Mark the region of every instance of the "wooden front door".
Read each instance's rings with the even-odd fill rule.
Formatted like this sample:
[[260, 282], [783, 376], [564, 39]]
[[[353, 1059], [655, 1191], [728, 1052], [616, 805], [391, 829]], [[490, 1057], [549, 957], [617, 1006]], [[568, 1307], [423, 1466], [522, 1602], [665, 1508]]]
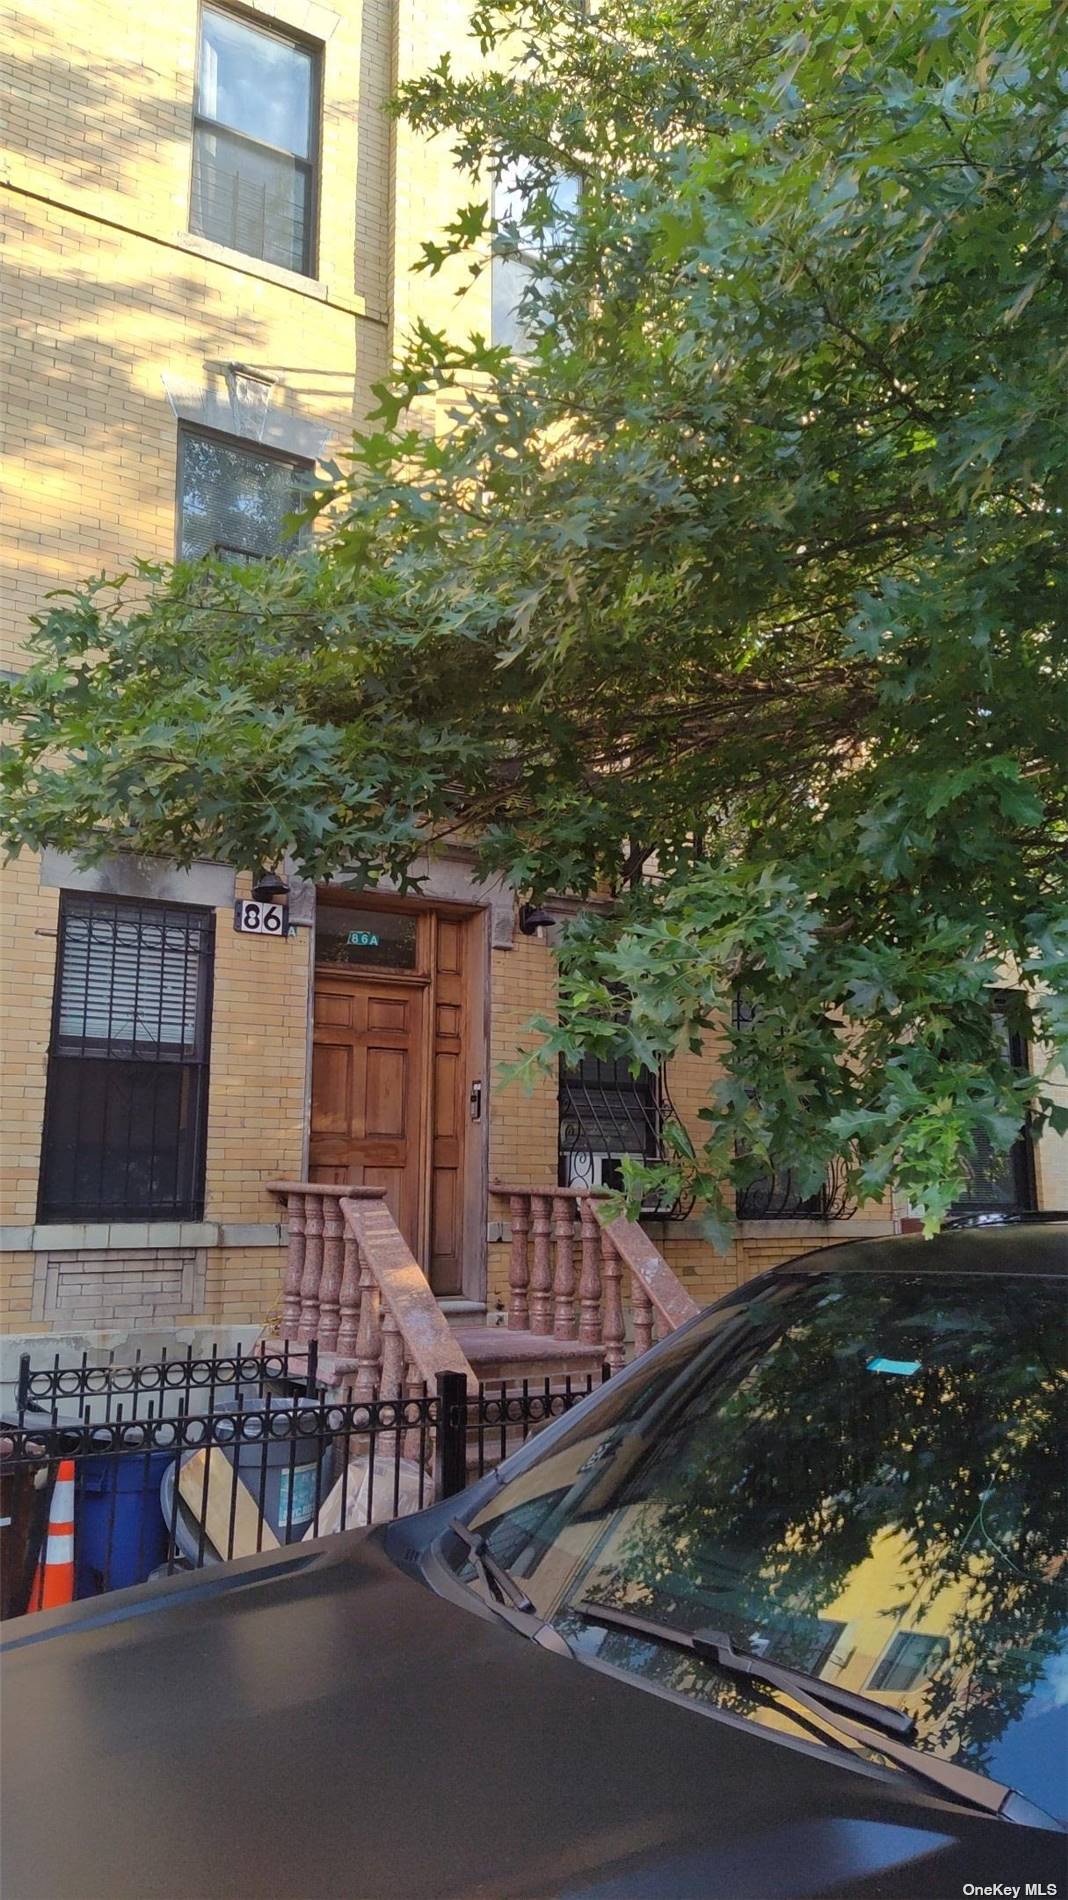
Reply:
[[421, 1134], [423, 1100], [424, 988], [317, 970], [315, 987], [311, 1127], [309, 1158], [311, 1180], [384, 1187], [389, 1208], [413, 1250], [418, 1247], [420, 1224]]
[[309, 1176], [314, 1180], [384, 1187], [390, 1210], [439, 1295], [464, 1292], [465, 1235], [478, 1233], [466, 1172], [471, 1147], [468, 924], [464, 918], [423, 911], [377, 908], [320, 900], [317, 922]]

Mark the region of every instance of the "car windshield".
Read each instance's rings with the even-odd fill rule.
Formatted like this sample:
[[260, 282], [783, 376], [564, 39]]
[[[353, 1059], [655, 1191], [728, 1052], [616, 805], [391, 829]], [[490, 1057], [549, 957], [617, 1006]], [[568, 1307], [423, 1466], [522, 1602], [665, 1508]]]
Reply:
[[1043, 1808], [1065, 1817], [1068, 1595], [1065, 1492], [1066, 1310], [1063, 1283], [1036, 1277], [828, 1273], [784, 1276], [749, 1299], [716, 1309], [598, 1407], [513, 1480], [473, 1519], [492, 1555], [522, 1580], [539, 1614], [554, 1621], [575, 1649], [683, 1693], [794, 1733], [803, 1716], [686, 1652], [590, 1619], [588, 1605], [609, 1605], [690, 1631], [710, 1627], [727, 1633], [736, 1647], [874, 1698], [915, 1718], [916, 1746], [1014, 1786]]

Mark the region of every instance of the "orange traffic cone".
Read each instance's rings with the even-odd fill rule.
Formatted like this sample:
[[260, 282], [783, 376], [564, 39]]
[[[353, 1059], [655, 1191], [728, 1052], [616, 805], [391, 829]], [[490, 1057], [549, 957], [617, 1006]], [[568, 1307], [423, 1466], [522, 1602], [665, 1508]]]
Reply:
[[75, 1468], [73, 1459], [60, 1460], [51, 1500], [44, 1552], [38, 1564], [27, 1610], [34, 1611], [65, 1605], [74, 1601], [75, 1587], [74, 1558], [74, 1512]]

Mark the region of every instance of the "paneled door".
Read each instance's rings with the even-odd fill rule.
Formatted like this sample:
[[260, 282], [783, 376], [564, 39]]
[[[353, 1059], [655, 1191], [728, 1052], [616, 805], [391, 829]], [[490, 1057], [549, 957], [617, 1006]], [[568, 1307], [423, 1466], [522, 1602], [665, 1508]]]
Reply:
[[460, 1294], [463, 1290], [463, 1250], [465, 1223], [465, 1155], [469, 1124], [465, 984], [465, 954], [468, 933], [462, 923], [438, 916], [433, 933], [433, 1018], [429, 1040], [431, 1072], [429, 1132], [430, 1188], [428, 1274], [437, 1294]]
[[472, 1117], [480, 1113], [480, 1093], [471, 1074], [468, 919], [426, 910], [371, 907], [322, 898], [317, 908], [312, 1087], [309, 1169], [310, 1179], [384, 1187], [390, 1210], [439, 1295], [460, 1294], [465, 1288], [465, 1243], [471, 1269], [472, 1237], [479, 1228], [479, 1183], [468, 1179], [468, 1161], [478, 1166], [479, 1150], [472, 1147]]
[[320, 970], [315, 982], [312, 1091], [309, 1163], [311, 1180], [384, 1187], [391, 1212], [415, 1252], [421, 1252], [421, 1193], [424, 1090], [425, 986]]

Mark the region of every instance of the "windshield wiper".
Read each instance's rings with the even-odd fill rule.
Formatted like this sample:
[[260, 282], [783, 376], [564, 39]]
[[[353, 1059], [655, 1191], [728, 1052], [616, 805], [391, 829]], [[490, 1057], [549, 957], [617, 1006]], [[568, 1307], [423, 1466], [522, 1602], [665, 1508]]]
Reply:
[[748, 1677], [766, 1686], [782, 1688], [792, 1694], [799, 1689], [832, 1708], [841, 1710], [904, 1740], [915, 1734], [915, 1723], [912, 1717], [863, 1695], [827, 1683], [821, 1678], [769, 1661], [750, 1652], [738, 1652], [726, 1634], [706, 1629], [690, 1632], [588, 1599], [581, 1599], [568, 1607], [584, 1618], [678, 1646], [736, 1675]]
[[482, 1533], [471, 1529], [457, 1518], [449, 1519], [449, 1528], [463, 1543], [486, 1589], [498, 1601], [517, 1611], [536, 1614], [535, 1606], [518, 1581], [492, 1554]]
[[473, 1530], [457, 1518], [449, 1519], [448, 1528], [465, 1547], [487, 1594], [490, 1608], [541, 1646], [563, 1655], [573, 1656], [573, 1652], [563, 1636], [541, 1617], [519, 1581], [493, 1556], [482, 1533]]
[[682, 1649], [732, 1675], [748, 1678], [756, 1684], [782, 1691], [829, 1728], [872, 1749], [941, 1793], [1003, 1819], [1063, 1832], [1062, 1823], [1007, 1785], [907, 1745], [902, 1737], [916, 1734], [913, 1719], [870, 1698], [752, 1654], [737, 1651], [726, 1633], [708, 1629], [689, 1632], [587, 1598], [569, 1604], [570, 1611], [584, 1619]]

